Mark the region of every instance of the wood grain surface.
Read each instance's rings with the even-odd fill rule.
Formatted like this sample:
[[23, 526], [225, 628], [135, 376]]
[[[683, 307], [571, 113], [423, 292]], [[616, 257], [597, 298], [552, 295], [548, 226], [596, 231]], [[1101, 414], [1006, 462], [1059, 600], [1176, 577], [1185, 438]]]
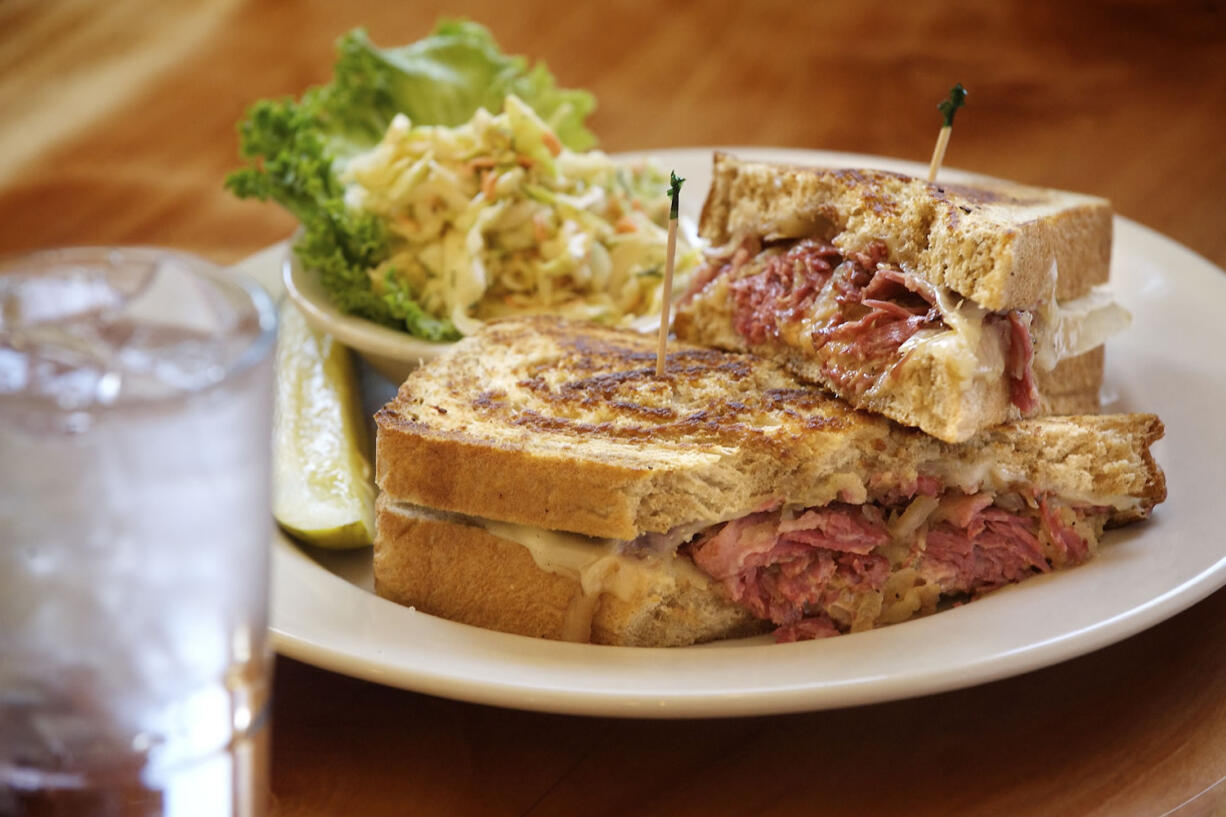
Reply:
[[[939, 122], [933, 106], [956, 80], [972, 90], [945, 159], [949, 166], [1110, 197], [1120, 213], [1172, 237], [1226, 267], [1226, 13], [1221, 2], [884, 2], [715, 2], [614, 0], [601, 3], [188, 0], [2, 0], [0, 9], [0, 253], [66, 244], [139, 243], [178, 246], [229, 263], [287, 236], [295, 222], [273, 206], [234, 200], [220, 184], [237, 162], [234, 124], [253, 99], [301, 92], [328, 77], [335, 38], [360, 24], [382, 45], [423, 37], [439, 15], [465, 15], [490, 26], [506, 50], [544, 59], [564, 84], [592, 89], [601, 104], [591, 123], [608, 151], [744, 143], [854, 151], [927, 161]], [[1226, 814], [1223, 785], [1201, 795], [1226, 775], [1226, 590], [1123, 643], [1049, 669], [962, 691], [894, 703], [796, 716], [679, 722], [625, 721], [542, 715], [475, 706], [372, 685], [287, 660], [279, 661], [274, 716], [273, 812], [282, 815], [788, 815], [1145, 815]]]

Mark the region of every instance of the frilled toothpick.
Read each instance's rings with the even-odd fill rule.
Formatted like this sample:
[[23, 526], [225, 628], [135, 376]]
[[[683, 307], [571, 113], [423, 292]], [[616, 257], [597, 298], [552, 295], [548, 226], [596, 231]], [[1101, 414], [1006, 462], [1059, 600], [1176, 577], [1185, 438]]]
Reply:
[[664, 375], [667, 341], [669, 330], [676, 243], [679, 209], [679, 193], [685, 179], [677, 177], [674, 170], [670, 175], [670, 188], [671, 204], [668, 230], [665, 273], [664, 278], [657, 353], [656, 372], [657, 377]]
[[927, 179], [928, 183], [934, 182], [943, 160], [948, 144], [956, 111], [964, 104], [967, 96], [967, 91], [959, 82], [950, 90], [949, 97], [938, 104], [938, 108], [944, 118], [944, 124], [940, 130], [937, 142], [933, 153]]

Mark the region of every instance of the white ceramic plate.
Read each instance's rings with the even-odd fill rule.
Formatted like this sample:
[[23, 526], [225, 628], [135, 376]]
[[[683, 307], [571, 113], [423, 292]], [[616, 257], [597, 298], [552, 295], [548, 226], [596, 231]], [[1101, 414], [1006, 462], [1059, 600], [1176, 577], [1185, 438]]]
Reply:
[[[1075, 570], [1031, 579], [965, 606], [881, 630], [811, 642], [778, 645], [759, 639], [680, 649], [613, 648], [552, 642], [490, 632], [449, 622], [379, 599], [370, 592], [369, 551], [308, 554], [280, 536], [275, 543], [271, 630], [280, 653], [340, 673], [449, 698], [540, 711], [640, 717], [726, 716], [811, 710], [889, 700], [969, 686], [1046, 666], [1116, 642], [1179, 612], [1226, 584], [1226, 538], [1218, 514], [1226, 469], [1226, 437], [1220, 421], [1226, 400], [1226, 321], [1226, 273], [1165, 237], [1124, 219], [1116, 219], [1112, 287], [1135, 318], [1131, 330], [1108, 343], [1106, 380], [1113, 411], [1154, 411], [1164, 419], [1169, 433], [1153, 450], [1167, 473], [1170, 498], [1147, 523], [1108, 534], [1100, 558]], [[688, 178], [682, 200], [692, 215], [700, 206], [709, 182], [710, 149], [657, 151], [659, 162]], [[924, 173], [925, 166], [864, 156], [781, 150], [732, 149], [741, 155], [801, 163], [857, 165]], [[275, 287], [283, 248], [271, 248], [245, 263], [248, 270]], [[951, 170], [941, 178], [966, 179]]]

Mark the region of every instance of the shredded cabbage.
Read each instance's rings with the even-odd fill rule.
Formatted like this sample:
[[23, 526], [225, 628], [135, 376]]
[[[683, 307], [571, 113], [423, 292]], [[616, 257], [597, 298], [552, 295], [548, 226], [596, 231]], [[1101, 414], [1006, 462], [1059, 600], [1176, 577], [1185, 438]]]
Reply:
[[[428, 313], [451, 321], [464, 335], [473, 332], [484, 319], [541, 311], [614, 325], [631, 325], [636, 318], [659, 313], [665, 264], [668, 210], [667, 177], [651, 163], [618, 164], [601, 151], [571, 152], [533, 109], [511, 94], [497, 116], [482, 109], [461, 126], [413, 125], [405, 114], [396, 115], [378, 145], [348, 160], [340, 171], [346, 205], [356, 212], [373, 215], [387, 227], [389, 254], [368, 273], [376, 295], [393, 286], [409, 290]], [[696, 240], [680, 235], [674, 274], [674, 290], [683, 291], [700, 258]]]

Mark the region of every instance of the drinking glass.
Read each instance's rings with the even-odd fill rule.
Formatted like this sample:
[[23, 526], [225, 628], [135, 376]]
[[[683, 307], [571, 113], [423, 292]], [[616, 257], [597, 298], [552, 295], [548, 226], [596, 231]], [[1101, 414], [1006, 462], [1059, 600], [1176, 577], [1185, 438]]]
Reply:
[[240, 276], [187, 254], [151, 248], [82, 248], [31, 253], [0, 265], [0, 815], [259, 815], [267, 794], [267, 711], [271, 664], [266, 632], [270, 527], [268, 491], [275, 309], [266, 293]]

